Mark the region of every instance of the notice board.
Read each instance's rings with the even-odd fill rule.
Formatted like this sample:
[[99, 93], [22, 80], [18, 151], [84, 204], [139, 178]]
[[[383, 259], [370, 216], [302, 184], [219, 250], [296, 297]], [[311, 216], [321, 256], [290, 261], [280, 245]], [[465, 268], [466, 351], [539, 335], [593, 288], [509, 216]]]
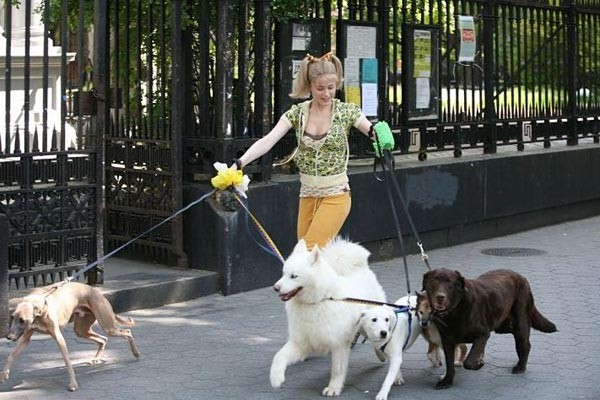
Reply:
[[440, 72], [439, 63], [440, 55], [439, 42], [440, 30], [438, 26], [404, 24], [402, 31], [402, 106], [403, 124], [408, 125], [415, 125], [430, 122], [438, 122], [440, 118], [441, 93], [440, 88]]
[[381, 54], [379, 23], [338, 20], [338, 47], [337, 54], [344, 66], [344, 83], [342, 89], [342, 97], [344, 101], [358, 105], [367, 117], [377, 117], [379, 113], [379, 93], [384, 80], [380, 76], [380, 65], [379, 61]]
[[288, 97], [292, 90], [292, 86], [293, 80], [300, 66], [301, 61], [306, 57], [307, 53], [317, 57], [329, 52], [329, 35], [326, 31], [326, 23], [324, 19], [312, 19], [310, 20], [291, 20], [277, 24], [276, 28], [275, 71], [276, 77], [274, 90], [275, 98], [275, 114], [277, 118], [290, 107], [293, 103], [298, 102]]

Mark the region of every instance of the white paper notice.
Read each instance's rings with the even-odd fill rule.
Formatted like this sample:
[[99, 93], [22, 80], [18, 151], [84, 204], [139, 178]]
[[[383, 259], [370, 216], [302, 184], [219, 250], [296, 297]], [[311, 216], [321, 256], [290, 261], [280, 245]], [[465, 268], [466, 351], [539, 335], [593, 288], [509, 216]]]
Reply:
[[308, 43], [307, 43], [309, 39], [302, 37], [293, 37], [292, 40], [292, 51], [305, 51], [308, 47]]
[[347, 26], [347, 35], [346, 54], [350, 55], [357, 58], [376, 58], [377, 40], [377, 31], [375, 27], [365, 26]]
[[416, 78], [416, 109], [425, 109], [429, 108], [430, 104], [430, 85], [429, 78]]
[[476, 53], [476, 36], [474, 18], [473, 16], [459, 16], [460, 47], [459, 58], [458, 62], [474, 62]]
[[292, 75], [293, 79], [297, 77], [296, 76], [299, 71], [301, 66], [302, 60], [292, 60]]
[[347, 86], [359, 86], [360, 80], [360, 58], [346, 58], [344, 65], [344, 84]]
[[373, 83], [364, 83], [361, 85], [362, 99], [362, 109], [363, 113], [367, 116], [377, 116], [378, 97], [377, 92], [377, 84]]

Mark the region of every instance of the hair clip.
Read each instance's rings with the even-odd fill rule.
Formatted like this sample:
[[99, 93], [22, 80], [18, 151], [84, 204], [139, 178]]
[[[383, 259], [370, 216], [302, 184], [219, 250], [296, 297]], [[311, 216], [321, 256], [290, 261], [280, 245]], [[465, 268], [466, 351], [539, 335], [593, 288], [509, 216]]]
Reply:
[[331, 60], [333, 53], [331, 50], [330, 52], [326, 53], [320, 57], [320, 60], [328, 61], [332, 61]]
[[306, 55], [306, 59], [307, 58], [309, 63], [311, 63], [317, 61], [317, 58], [312, 55], [309, 53], [307, 53]]

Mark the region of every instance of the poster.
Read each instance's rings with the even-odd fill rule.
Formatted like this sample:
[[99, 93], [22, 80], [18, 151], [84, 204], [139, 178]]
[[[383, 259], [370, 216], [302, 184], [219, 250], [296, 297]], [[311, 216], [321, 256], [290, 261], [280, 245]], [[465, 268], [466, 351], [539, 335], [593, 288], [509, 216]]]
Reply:
[[358, 87], [360, 82], [360, 58], [346, 58], [344, 61], [344, 82], [345, 86], [354, 86]]
[[367, 116], [376, 116], [377, 114], [378, 97], [377, 94], [377, 83], [362, 83], [361, 87], [362, 95], [362, 106], [361, 106], [363, 113]]
[[376, 58], [377, 40], [377, 32], [376, 27], [366, 26], [349, 26], [347, 28], [347, 35], [346, 54], [351, 57], [360, 58]]
[[475, 30], [474, 17], [470, 16], [458, 16], [458, 22], [460, 39], [459, 62], [475, 62], [476, 46], [476, 35]]
[[292, 51], [305, 51], [310, 48], [311, 34], [310, 27], [306, 25], [298, 23], [292, 23]]
[[361, 101], [360, 88], [357, 84], [357, 86], [346, 86], [344, 91], [345, 95], [345, 100], [347, 103], [351, 103], [356, 105], [361, 108]]
[[293, 79], [295, 79], [297, 74], [300, 69], [302, 62], [302, 60], [292, 60], [292, 75]]
[[416, 109], [428, 109], [430, 106], [430, 78], [416, 78]]
[[431, 77], [431, 31], [426, 30], [414, 29], [414, 65], [413, 78], [427, 78]]
[[378, 60], [375, 58], [366, 58], [361, 60], [362, 71], [361, 80], [362, 83], [378, 83]]

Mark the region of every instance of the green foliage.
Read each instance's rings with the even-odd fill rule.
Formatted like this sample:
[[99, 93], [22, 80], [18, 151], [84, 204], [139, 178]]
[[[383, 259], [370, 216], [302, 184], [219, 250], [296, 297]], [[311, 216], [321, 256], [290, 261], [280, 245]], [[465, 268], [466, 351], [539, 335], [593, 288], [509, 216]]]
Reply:
[[293, 19], [311, 19], [314, 14], [314, 10], [315, 2], [308, 0], [273, 0], [272, 3], [271, 15], [275, 21], [284, 22]]

